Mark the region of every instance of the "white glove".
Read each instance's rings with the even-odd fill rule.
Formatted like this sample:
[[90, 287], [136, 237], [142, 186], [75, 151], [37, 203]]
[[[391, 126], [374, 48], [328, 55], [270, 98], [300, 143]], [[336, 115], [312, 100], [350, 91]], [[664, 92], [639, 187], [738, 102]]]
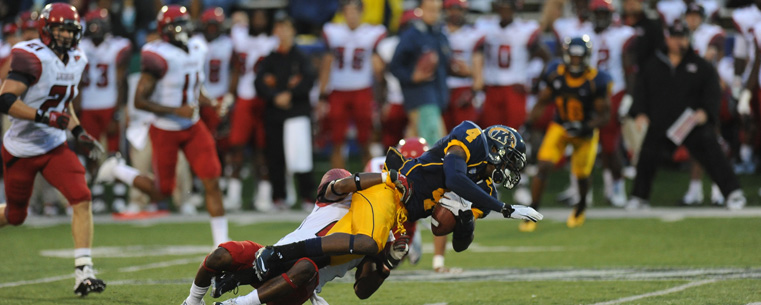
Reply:
[[530, 207], [522, 205], [505, 205], [502, 211], [503, 216], [506, 218], [529, 220], [535, 222], [543, 219], [543, 215], [538, 212], [534, 209]]
[[234, 102], [234, 97], [232, 93], [226, 93], [223, 97], [218, 109], [218, 114], [220, 117], [224, 117], [228, 112]]
[[618, 116], [621, 118], [626, 117], [633, 103], [633, 98], [630, 94], [625, 94], [623, 97], [619, 106], [618, 112]]
[[750, 115], [751, 113], [750, 101], [752, 97], [752, 93], [747, 89], [743, 89], [740, 94], [738, 99], [738, 103], [737, 110], [739, 114], [744, 115]]
[[459, 216], [459, 212], [463, 210], [470, 210], [472, 205], [471, 202], [462, 198], [458, 195], [453, 192], [446, 192], [443, 196], [439, 201], [441, 205], [451, 211], [455, 216]]

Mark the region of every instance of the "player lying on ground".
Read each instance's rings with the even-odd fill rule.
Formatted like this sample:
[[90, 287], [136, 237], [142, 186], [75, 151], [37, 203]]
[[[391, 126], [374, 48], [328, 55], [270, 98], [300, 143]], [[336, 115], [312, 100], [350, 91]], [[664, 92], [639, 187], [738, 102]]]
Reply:
[[446, 191], [453, 191], [475, 205], [472, 212], [481, 214], [487, 210], [500, 211], [505, 217], [536, 221], [541, 220], [543, 216], [530, 207], [504, 204], [481, 189], [476, 182], [491, 179], [495, 185], [505, 184], [510, 189], [520, 181], [520, 173], [525, 163], [525, 145], [519, 133], [510, 127], [498, 125], [492, 126], [483, 131], [474, 123], [466, 121], [459, 125], [447, 136], [438, 141], [433, 147], [419, 158], [405, 161], [396, 153], [389, 154], [386, 163], [386, 169], [399, 169], [416, 188], [406, 200], [393, 188], [383, 185], [376, 185], [366, 189], [360, 187], [361, 176], [355, 175], [358, 192], [354, 193], [350, 210], [324, 237], [317, 237], [290, 244], [268, 247], [260, 251], [255, 264], [256, 274], [260, 281], [274, 276], [271, 270], [282, 268], [283, 263], [305, 257], [331, 256], [331, 265], [337, 265], [365, 255], [375, 255], [383, 249], [390, 229], [395, 228], [404, 232], [401, 224], [408, 219], [412, 221], [430, 216], [434, 206]]
[[[266, 302], [303, 303], [311, 297], [314, 304], [327, 304], [324, 300], [312, 293], [315, 289], [319, 292], [322, 285], [336, 277], [341, 277], [349, 270], [357, 267], [357, 279], [354, 292], [362, 299], [369, 297], [374, 292], [407, 252], [409, 242], [409, 238], [405, 236], [386, 246], [390, 249], [375, 256], [369, 256], [354, 260], [341, 265], [325, 267], [329, 262], [329, 257], [300, 259], [289, 263], [289, 267], [283, 269], [281, 276], [264, 281], [260, 281], [254, 276], [252, 267], [257, 251], [264, 246], [248, 241], [223, 243], [207, 257], [199, 268], [188, 297], [183, 304], [191, 305], [203, 303], [202, 299], [214, 279], [212, 295], [216, 298], [242, 284], [250, 284], [258, 289], [250, 294], [227, 301], [222, 304], [260, 304]], [[332, 169], [325, 174], [321, 180], [316, 206], [312, 212], [302, 223], [298, 229], [281, 239], [278, 243], [288, 243], [323, 235], [348, 212], [352, 194], [358, 187], [351, 178], [341, 179], [352, 176], [348, 171], [341, 169]], [[361, 174], [362, 178], [361, 186], [367, 187], [377, 184], [386, 184], [405, 189], [404, 176], [398, 176], [393, 172], [383, 174], [373, 173]]]

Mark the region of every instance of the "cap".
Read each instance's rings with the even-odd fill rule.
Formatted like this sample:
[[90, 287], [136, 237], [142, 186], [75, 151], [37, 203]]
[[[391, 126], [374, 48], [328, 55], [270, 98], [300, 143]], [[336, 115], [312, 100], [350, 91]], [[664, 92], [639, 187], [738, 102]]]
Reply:
[[667, 34], [670, 36], [688, 36], [689, 34], [689, 30], [685, 24], [681, 21], [677, 20], [673, 24], [669, 26], [667, 30]]
[[693, 2], [688, 5], [686, 10], [685, 15], [692, 13], [696, 13], [700, 15], [701, 16], [705, 16], [705, 12], [703, 7], [700, 4], [696, 3]]

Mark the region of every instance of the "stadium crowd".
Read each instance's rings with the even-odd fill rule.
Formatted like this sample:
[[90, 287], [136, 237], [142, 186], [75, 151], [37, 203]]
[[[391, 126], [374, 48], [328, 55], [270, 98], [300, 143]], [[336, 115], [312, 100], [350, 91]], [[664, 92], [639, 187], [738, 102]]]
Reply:
[[[647, 205], [647, 192], [626, 195], [625, 177], [633, 178], [648, 123], [665, 135], [647, 161], [693, 162], [683, 201], [686, 206], [703, 203], [702, 169], [682, 144], [668, 139], [667, 132], [685, 108], [679, 105], [671, 116], [641, 116], [648, 95], [637, 91], [647, 61], [664, 57], [670, 37], [689, 37], [689, 49], [710, 63], [719, 86], [716, 99], [698, 109], [709, 129], [714, 131], [723, 157], [731, 162], [733, 173], [722, 173], [722, 177], [755, 173], [759, 149], [758, 32], [753, 29], [761, 26], [760, 1], [642, 1], [638, 0], [514, 1], [509, 0], [339, 1], [151, 0], [71, 0], [80, 13], [84, 31], [79, 45], [89, 60], [73, 105], [86, 131], [102, 141], [112, 156], [104, 161], [80, 157], [93, 184], [94, 212], [113, 211], [125, 216], [166, 211], [166, 204], [156, 205], [171, 194], [179, 212], [193, 214], [204, 201], [200, 189], [205, 189], [206, 201], [223, 202], [225, 210], [240, 210], [245, 202], [253, 202], [255, 210], [268, 211], [295, 205], [312, 209], [313, 156], [328, 156], [332, 167], [345, 169], [347, 156], [358, 152], [363, 164], [406, 137], [418, 136], [433, 144], [463, 120], [471, 120], [484, 128], [498, 123], [517, 128], [527, 138], [530, 164], [514, 196], [517, 203], [537, 206], [543, 184], [529, 186], [530, 181], [544, 182], [547, 169], [543, 162], [553, 166], [569, 158], [572, 171], [568, 189], [558, 197], [571, 205], [592, 200], [586, 172], [573, 156], [580, 154], [597, 156], [603, 169], [605, 201], [617, 207], [638, 208]], [[150, 42], [162, 39], [163, 23], [155, 18], [164, 5], [182, 5], [193, 30], [188, 42], [206, 50], [204, 77], [187, 75], [175, 85], [201, 89], [210, 102], [197, 108], [189, 105], [175, 116], [200, 116], [212, 138], [192, 145], [215, 146], [222, 174], [218, 182], [209, 180], [213, 172], [183, 141], [175, 148], [150, 156], [170, 138], [158, 136], [153, 129], [173, 130], [150, 113], [155, 111], [141, 102], [142, 73], [162, 77], [161, 60], [151, 59]], [[554, 85], [547, 76], [554, 62], [568, 61], [562, 48], [573, 38], [587, 38], [590, 53], [585, 55], [584, 64], [610, 75], [609, 120], [600, 126], [555, 124], [579, 111], [568, 98], [559, 98], [540, 104], [544, 90]], [[1, 3], [0, 78], [6, 78], [11, 66], [11, 46], [38, 37], [37, 19], [43, 2], [30, 0]], [[61, 198], [38, 176], [33, 197], [33, 213], [57, 214]], [[722, 189], [713, 184], [710, 203], [740, 209], [746, 200], [735, 183]], [[542, 152], [542, 139], [556, 127], [567, 138], [555, 153]], [[244, 177], [255, 176], [256, 198], [242, 199]], [[115, 203], [106, 205], [104, 183], [114, 182]], [[590, 148], [574, 144], [573, 137], [594, 138]], [[574, 147], [574, 154], [566, 154], [565, 145]], [[294, 180], [301, 192], [292, 192]]]

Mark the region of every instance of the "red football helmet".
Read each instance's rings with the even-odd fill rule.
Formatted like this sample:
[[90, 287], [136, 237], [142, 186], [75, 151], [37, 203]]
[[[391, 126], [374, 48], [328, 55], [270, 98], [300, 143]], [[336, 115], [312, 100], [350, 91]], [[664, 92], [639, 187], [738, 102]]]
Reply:
[[603, 11], [614, 12], [615, 9], [613, 5], [611, 0], [592, 0], [589, 5], [589, 9], [592, 11], [603, 10]]
[[22, 30], [26, 30], [37, 29], [37, 25], [38, 13], [33, 11], [26, 11], [20, 13], [18, 19], [18, 23]]
[[350, 172], [344, 169], [340, 168], [333, 168], [326, 172], [321, 179], [320, 183], [317, 190], [321, 190], [325, 185], [331, 181], [340, 179], [348, 177], [352, 175]]
[[429, 148], [425, 139], [417, 137], [411, 137], [400, 140], [398, 147], [399, 152], [407, 159], [420, 157], [423, 153], [427, 151]]
[[[40, 39], [43, 43], [55, 51], [60, 53], [64, 53], [77, 47], [81, 37], [82, 27], [80, 23], [80, 17], [75, 7], [69, 4], [63, 3], [52, 3], [45, 6], [41, 12], [38, 23], [38, 31]], [[70, 41], [58, 38], [52, 33], [56, 27], [61, 31], [68, 31], [72, 33], [72, 37]]]
[[185, 6], [173, 5], [163, 6], [157, 16], [157, 28], [164, 41], [183, 47], [187, 45], [189, 32], [189, 15]]
[[19, 26], [15, 23], [6, 23], [2, 28], [2, 36], [5, 38], [18, 34]]
[[448, 9], [454, 7], [458, 7], [462, 9], [467, 9], [469, 5], [468, 4], [467, 0], [446, 0], [443, 5], [444, 9]]
[[104, 40], [106, 34], [110, 32], [109, 12], [105, 9], [97, 9], [89, 12], [85, 15], [86, 27], [85, 35], [93, 40], [97, 45]]
[[615, 10], [612, 4], [611, 0], [592, 0], [589, 5], [589, 9], [592, 13], [592, 22], [594, 26], [596, 32], [601, 32], [609, 27], [613, 22], [613, 14]]
[[219, 7], [213, 7], [204, 11], [201, 17], [201, 21], [203, 28], [203, 33], [207, 40], [211, 41], [215, 39], [220, 35], [222, 31], [222, 27], [225, 20], [224, 10]]

